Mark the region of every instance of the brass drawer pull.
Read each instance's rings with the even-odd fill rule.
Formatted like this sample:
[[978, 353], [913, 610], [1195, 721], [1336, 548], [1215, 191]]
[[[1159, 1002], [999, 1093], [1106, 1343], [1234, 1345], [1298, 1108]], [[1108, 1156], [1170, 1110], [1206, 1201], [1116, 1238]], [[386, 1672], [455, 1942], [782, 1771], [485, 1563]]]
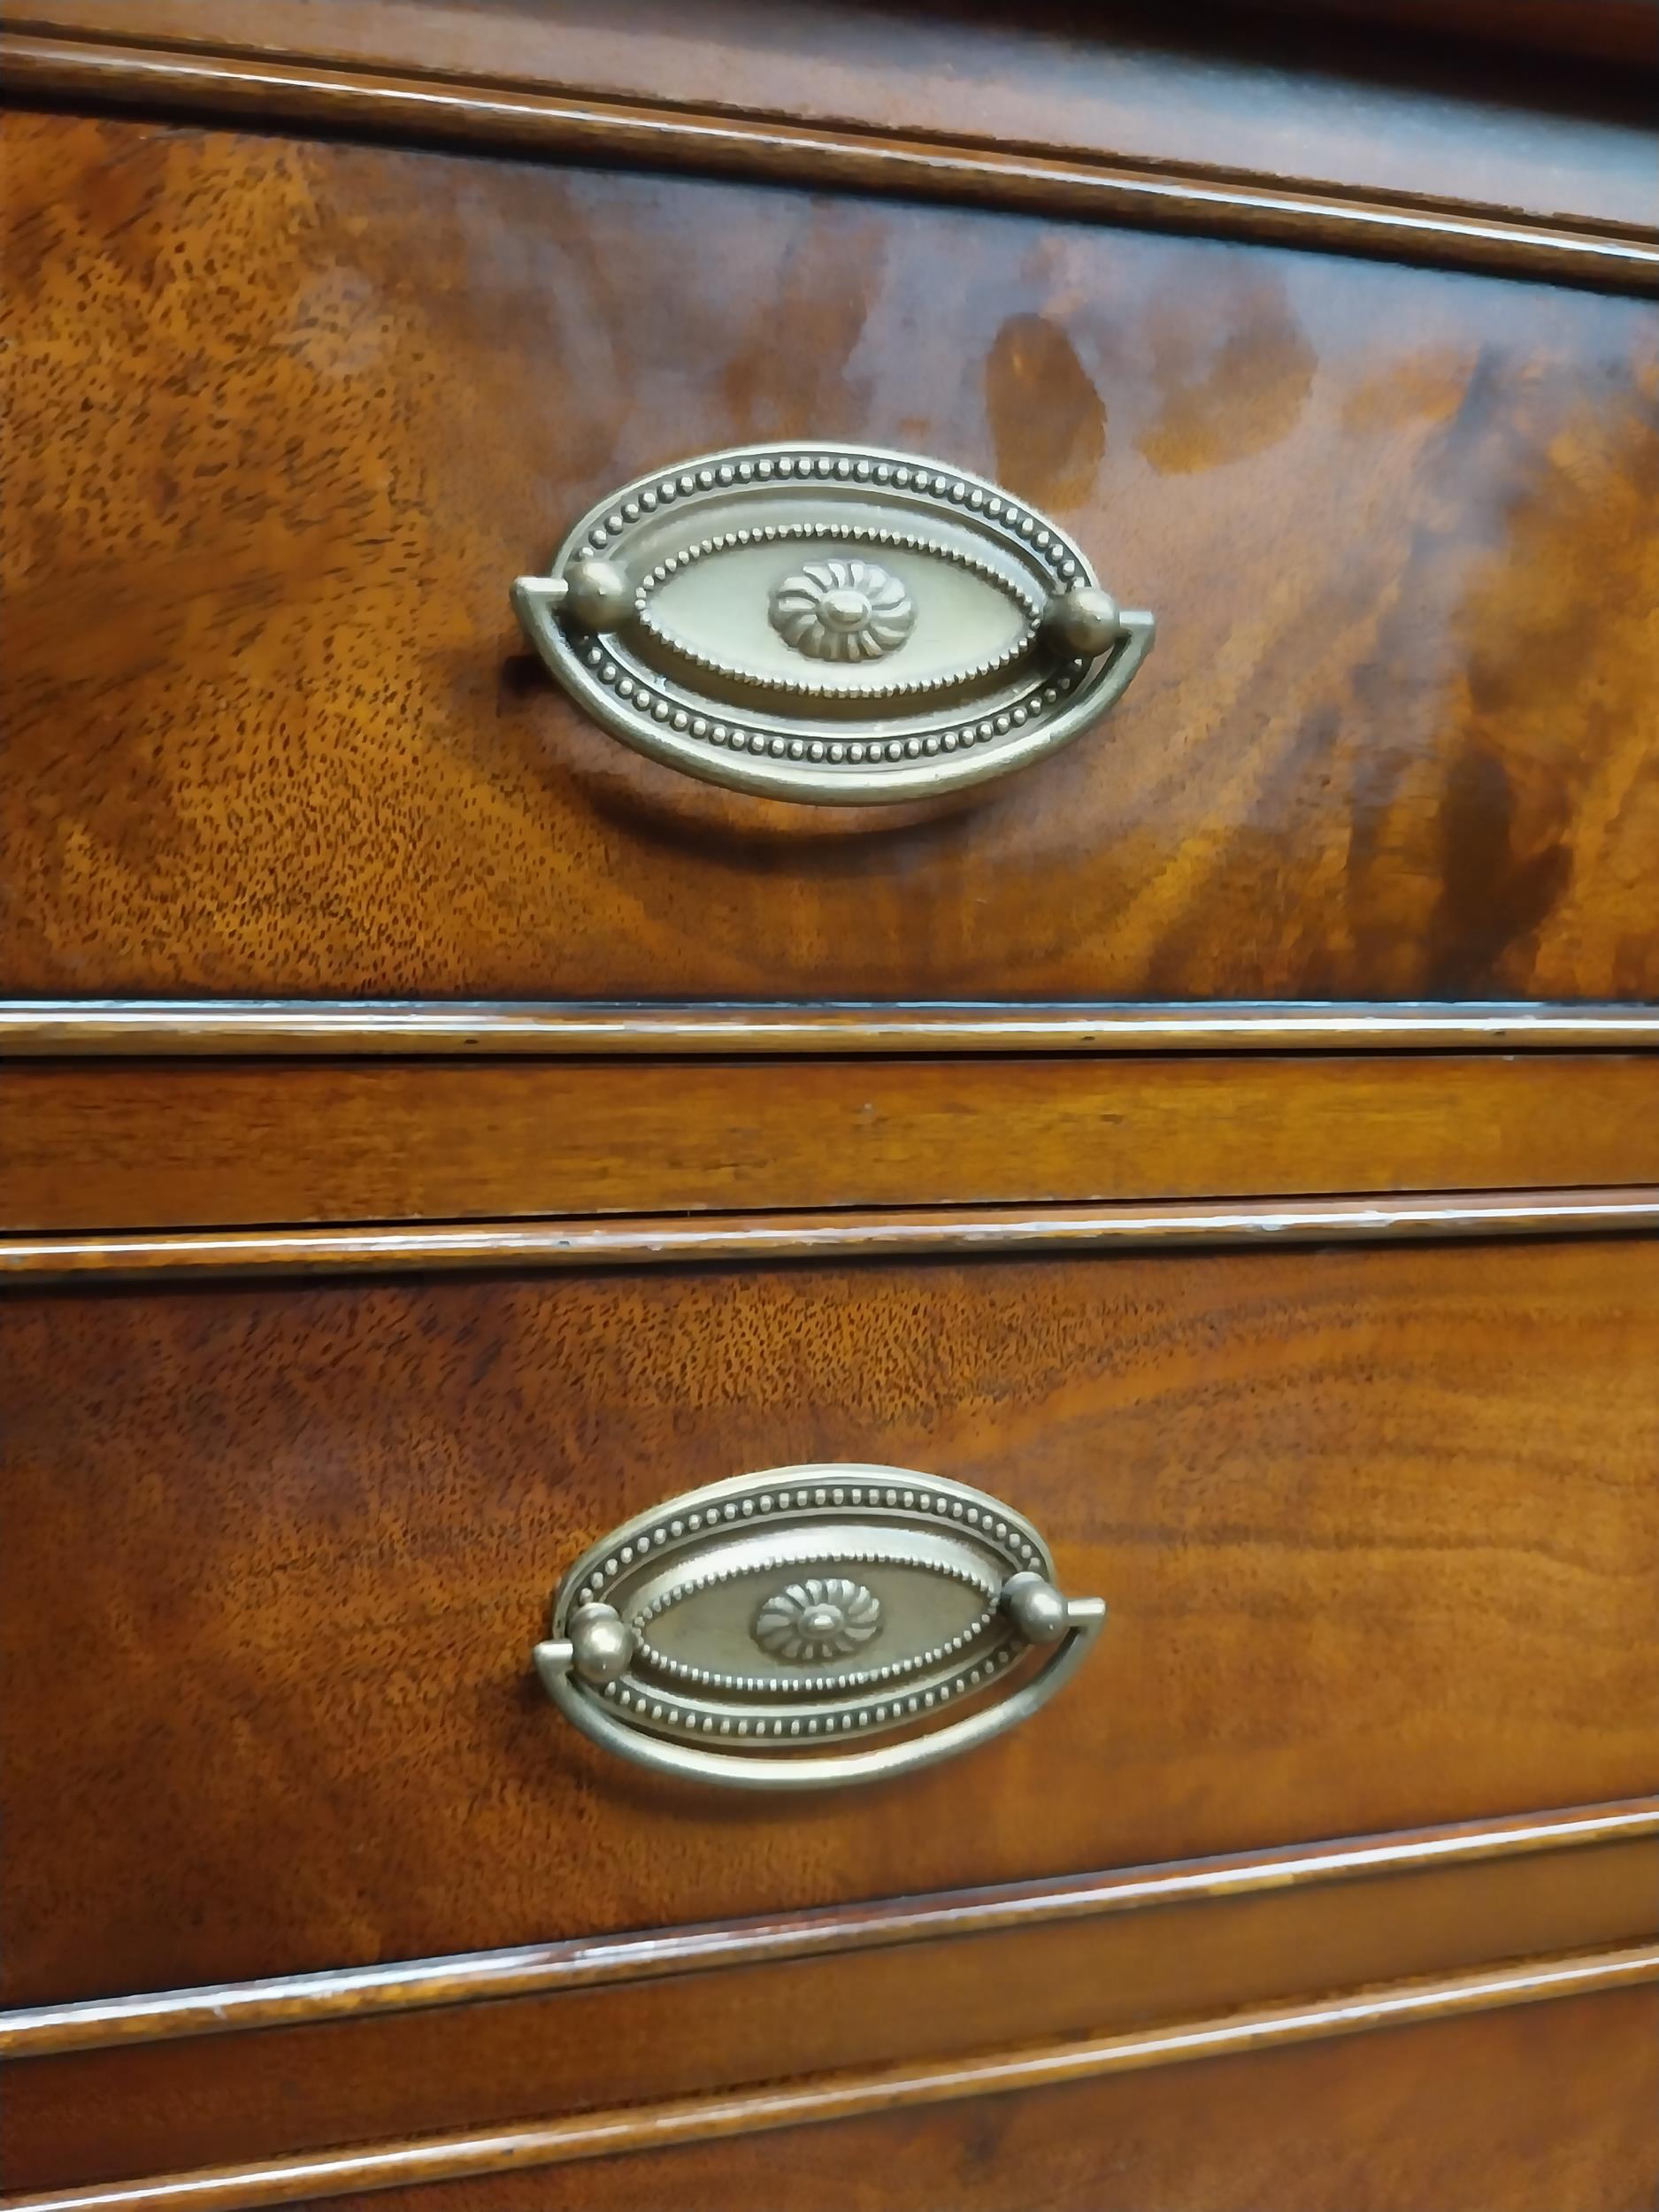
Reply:
[[[999, 1501], [952, 1480], [880, 1466], [824, 1463], [746, 1475], [676, 1497], [613, 1532], [567, 1571], [554, 1597], [550, 1636], [534, 1651], [541, 1682], [563, 1713], [595, 1742], [655, 1770], [746, 1787], [790, 1790], [847, 1785], [933, 1763], [1004, 1732], [1043, 1705], [1073, 1671], [1106, 1617], [1101, 1600], [1062, 1597], [1048, 1548], [1031, 1524]], [[864, 1740], [904, 1732], [900, 1740], [852, 1749]]]
[[518, 578], [511, 596], [526, 633], [557, 680], [600, 723], [635, 749], [704, 780], [783, 799], [844, 805], [914, 800], [998, 776], [1058, 749], [1094, 723], [1124, 691], [1153, 642], [1154, 617], [1118, 608], [1075, 542], [1047, 518], [992, 482], [920, 457], [838, 444], [778, 444], [709, 454], [635, 480], [585, 514], [561, 546], [548, 575]]

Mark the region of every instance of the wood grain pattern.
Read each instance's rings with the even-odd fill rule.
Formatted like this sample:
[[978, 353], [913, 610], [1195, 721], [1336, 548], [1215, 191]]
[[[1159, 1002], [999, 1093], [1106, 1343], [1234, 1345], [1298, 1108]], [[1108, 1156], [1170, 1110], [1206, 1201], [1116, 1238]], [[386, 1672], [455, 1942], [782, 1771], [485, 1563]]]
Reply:
[[[892, 2113], [795, 2137], [741, 2139], [592, 2163], [580, 2176], [584, 2212], [777, 2212], [780, 2183], [799, 2212], [1648, 2212], [1659, 2181], [1659, 2139], [1651, 2117], [1659, 2095], [1659, 2005], [1644, 1991], [1472, 2017], [1187, 2068], [1157, 2070], [966, 2105]], [[349, 2200], [366, 2212], [547, 2212], [549, 2177], [535, 2171]]]
[[[968, 2057], [986, 2046], [1132, 2032], [1405, 1978], [1470, 1970], [1523, 1956], [1628, 1949], [1659, 1943], [1659, 1849], [1652, 1833], [1629, 1840], [1409, 1861], [1409, 1837], [1340, 1855], [1334, 1873], [1313, 1855], [1255, 1861], [1205, 1889], [1203, 1871], [1179, 1867], [1055, 1886], [1040, 1897], [942, 1898], [812, 1916], [818, 1955], [788, 1955], [803, 1924], [770, 1946], [735, 1928], [705, 1932], [703, 1969], [688, 1978], [672, 1970], [692, 1948], [675, 1931], [608, 1947], [631, 1973], [583, 1984], [565, 1946], [569, 1978], [518, 1978], [523, 1995], [457, 2008], [434, 1961], [425, 2009], [380, 2015], [334, 2007], [324, 1985], [267, 2001], [263, 2030], [91, 2049], [7, 2067], [4, 2175], [12, 2189], [42, 2189], [580, 2112], [590, 2108], [718, 2093], [826, 2071]], [[203, 1992], [197, 2025], [216, 1993], [234, 2009], [248, 1989]], [[671, 1971], [649, 1971], [654, 1947]]]
[[717, 1056], [1100, 1052], [1659, 1049], [1659, 1007], [1546, 1003], [1374, 1004], [980, 1002], [831, 1004], [758, 1002], [621, 1004], [490, 1002], [0, 1000], [0, 1056], [10, 1057], [290, 1057], [299, 1056]]
[[[12, 1692], [4, 1935], [15, 2005], [265, 1975], [1109, 1866], [1622, 1796], [1651, 1785], [1659, 1419], [1659, 1241], [1632, 1240], [901, 1264], [23, 1294], [4, 1304], [6, 1547], [3, 1613]], [[747, 1469], [851, 1456], [914, 1466], [1000, 1489], [1043, 1527], [1068, 1578], [1115, 1609], [1098, 1653], [1055, 1707], [969, 1762], [820, 1802], [742, 1801], [639, 1778], [558, 1724], [528, 1666], [552, 1582], [584, 1544], [678, 1489]], [[73, 1864], [76, 1915], [55, 1909]]]
[[574, 2119], [359, 2147], [290, 2160], [254, 2162], [147, 2180], [12, 2196], [7, 2212], [168, 2212], [186, 2207], [220, 2212], [547, 2168], [631, 2152], [649, 2152], [974, 2100], [1257, 2053], [1408, 2024], [1463, 2019], [1497, 2008], [1546, 2003], [1607, 1991], [1624, 1994], [1659, 1979], [1659, 1946], [1635, 1950], [1536, 1960], [1464, 1976], [1394, 1983], [1311, 2004], [1261, 2009], [1124, 2036], [1079, 2039], [983, 2054], [946, 2064], [894, 2066], [737, 2093], [591, 2112]]
[[[1007, 6], [899, 4], [876, 12], [818, 0], [790, 0], [787, 36], [757, 37], [754, 12], [741, 0], [703, 0], [691, 18], [672, 0], [563, 0], [556, 19], [534, 0], [28, 0], [10, 17], [14, 28], [340, 65], [368, 76], [396, 71], [495, 89], [580, 91], [623, 104], [660, 101], [756, 119], [1048, 152], [1088, 162], [1169, 173], [1194, 167], [1285, 188], [1466, 205], [1551, 222], [1573, 219], [1659, 227], [1647, 104], [1628, 78], [1516, 63], [1502, 53], [1437, 55], [1432, 42], [1273, 22], [1258, 8], [1240, 22], [1208, 10], [1202, 22], [1120, 1], [1021, 12]], [[1540, 13], [1539, 0], [1501, 8], [1505, 31]], [[1563, 10], [1583, 36], [1592, 0], [1568, 0]], [[1450, 0], [1435, 19], [1440, 31], [1477, 0]]]
[[1649, 1233], [1659, 1229], [1659, 1189], [1631, 1188], [1347, 1200], [1256, 1201], [1029, 1210], [975, 1207], [793, 1215], [631, 1217], [624, 1222], [574, 1218], [410, 1227], [0, 1238], [0, 1282], [151, 1279], [495, 1271], [860, 1260], [917, 1256], [1143, 1251], [1256, 1246]]
[[[756, 1918], [247, 1982], [12, 2010], [0, 2015], [0, 2058], [12, 2060], [301, 2024], [314, 2025], [531, 1995], [549, 1995], [742, 1968], [1030, 1930], [1101, 1918], [1450, 1871], [1467, 1905], [1470, 1870], [1548, 1856], [1552, 1863], [1542, 1879], [1522, 1874], [1518, 1894], [1557, 1885], [1574, 1908], [1631, 1913], [1629, 1873], [1640, 1882], [1659, 1832], [1659, 1797], [1493, 1821], [1459, 1823], [1373, 1837], [1035, 1883], [1010, 1884]], [[1574, 1936], [1492, 1942], [1480, 1957], [1614, 1942], [1613, 1928], [1578, 1924]], [[1648, 1932], [1640, 1901], [1632, 1919], [1617, 1921], [1618, 1934], [1631, 1939]]]
[[70, 42], [0, 32], [0, 53], [14, 97], [79, 108], [111, 105], [222, 121], [280, 119], [296, 129], [512, 150], [522, 154], [849, 188], [1237, 237], [1643, 292], [1659, 288], [1659, 239], [1623, 227], [1528, 222], [1425, 202], [1361, 199], [1221, 178], [1206, 167], [1185, 173], [1153, 173], [986, 148], [913, 142], [653, 104], [645, 108], [526, 93], [212, 55]]
[[614, 1212], [1044, 1202], [1659, 1184], [1659, 1055], [1548, 1054], [1508, 1060], [1453, 1055], [987, 1059], [969, 1070], [948, 1059], [739, 1062], [439, 1061], [123, 1063], [26, 1062], [0, 1073], [0, 1165], [6, 1228], [35, 1232], [273, 1224], [394, 1222]]
[[[1648, 2212], [1659, 2188], [1655, 1802], [1590, 1803], [1652, 1786], [1659, 1541], [1659, 1064], [1650, 864], [1659, 846], [1659, 208], [1645, 87], [1601, 73], [1253, 18], [1162, 28], [1145, 10], [825, 6], [525, 0], [42, 0], [5, 27], [10, 457], [0, 974], [6, 1190], [0, 1327], [0, 1803], [12, 2070], [0, 2153], [10, 2201], [185, 2212], [314, 2201], [538, 2212], [572, 2161], [589, 2206], [977, 2212]], [[1115, 586], [1159, 609], [1164, 645], [1122, 715], [1042, 773], [967, 800], [833, 821], [686, 787], [584, 725], [521, 648], [502, 592], [607, 485], [710, 444], [796, 434], [879, 438], [977, 465], [1078, 530]], [[554, 1577], [603, 1528], [690, 1482], [802, 1457], [887, 1457], [1017, 1497], [1114, 1618], [1063, 1706], [962, 1765], [838, 1801], [740, 1804], [642, 1779], [562, 1726], [526, 1664]], [[1629, 41], [1632, 0], [1591, 0], [1571, 35]], [[1489, 0], [1448, 0], [1440, 28], [1491, 31]]]
[[[1659, 998], [1646, 883], [1659, 831], [1650, 704], [1658, 683], [1659, 332], [1642, 302], [1279, 251], [844, 197], [22, 113], [9, 119], [15, 346], [11, 363], [9, 903], [0, 918], [0, 984], [12, 992], [663, 995]], [[604, 738], [536, 673], [513, 630], [504, 586], [588, 502], [647, 464], [742, 437], [875, 437], [979, 465], [1054, 511], [1163, 622], [1158, 650], [1111, 724], [1039, 771], [964, 803], [836, 819], [702, 789]]]

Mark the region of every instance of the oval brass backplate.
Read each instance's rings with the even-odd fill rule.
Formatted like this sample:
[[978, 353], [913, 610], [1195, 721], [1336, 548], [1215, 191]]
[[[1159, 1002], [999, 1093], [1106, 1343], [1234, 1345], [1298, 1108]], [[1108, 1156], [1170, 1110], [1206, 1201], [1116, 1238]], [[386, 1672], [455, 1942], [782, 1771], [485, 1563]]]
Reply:
[[1031, 1524], [1000, 1501], [947, 1479], [866, 1464], [812, 1464], [751, 1474], [681, 1495], [619, 1528], [575, 1562], [555, 1594], [550, 1634], [534, 1651], [539, 1675], [556, 1704], [590, 1737], [636, 1762], [664, 1770], [749, 1786], [802, 1788], [872, 1778], [934, 1761], [1002, 1732], [1044, 1702], [1074, 1666], [1105, 1616], [1100, 1601], [1062, 1598], [1048, 1548]]
[[833, 805], [915, 799], [1003, 773], [1068, 743], [1119, 697], [1153, 641], [1152, 615], [1118, 608], [1074, 541], [1035, 510], [985, 479], [920, 457], [852, 445], [762, 445], [703, 456], [636, 480], [581, 517], [545, 575], [519, 577], [512, 595], [526, 635], [571, 696], [629, 745], [701, 779], [780, 797]]

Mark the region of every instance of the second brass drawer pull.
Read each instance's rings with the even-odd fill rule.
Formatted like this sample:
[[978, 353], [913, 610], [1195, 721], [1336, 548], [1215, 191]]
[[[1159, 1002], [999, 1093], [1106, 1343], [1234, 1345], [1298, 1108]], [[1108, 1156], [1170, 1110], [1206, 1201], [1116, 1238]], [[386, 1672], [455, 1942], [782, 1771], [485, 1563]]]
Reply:
[[1004, 1732], [1045, 1703], [1078, 1663], [1105, 1618], [1102, 1601], [1061, 1595], [1048, 1550], [1031, 1524], [999, 1501], [949, 1479], [864, 1464], [810, 1464], [749, 1475], [679, 1496], [619, 1528], [575, 1562], [555, 1594], [550, 1635], [534, 1653], [541, 1681], [562, 1712], [595, 1742], [658, 1771], [755, 1788], [797, 1790], [877, 1778], [935, 1762]]
[[551, 672], [580, 706], [631, 746], [702, 780], [783, 799], [841, 806], [916, 799], [998, 776], [1054, 750], [1094, 724], [1125, 690], [1153, 641], [1153, 616], [1117, 606], [1075, 541], [1034, 509], [987, 480], [920, 457], [854, 445], [762, 445], [697, 457], [628, 484], [580, 518], [544, 574], [518, 577], [511, 593], [524, 630]]

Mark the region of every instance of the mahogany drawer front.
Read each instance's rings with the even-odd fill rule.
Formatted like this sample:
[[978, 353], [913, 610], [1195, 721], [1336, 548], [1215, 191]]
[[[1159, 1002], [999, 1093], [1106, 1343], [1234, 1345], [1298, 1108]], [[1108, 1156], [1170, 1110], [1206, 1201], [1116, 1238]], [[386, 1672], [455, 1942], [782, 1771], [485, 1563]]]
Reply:
[[[1652, 1786], [1653, 1588], [1659, 1568], [1659, 1243], [1629, 1240], [613, 1272], [16, 1294], [6, 1304], [9, 2002], [167, 1986], [1044, 1874], [1624, 1796]], [[1068, 1588], [1104, 1595], [1113, 1615], [1083, 1668], [1048, 1709], [972, 1756], [881, 1786], [779, 1801], [654, 1780], [580, 1739], [544, 1700], [528, 1665], [553, 1582], [588, 1541], [690, 1485], [795, 1461], [878, 1460], [981, 1485], [1024, 1510], [1048, 1538]]]
[[[540, 2167], [949, 2100], [998, 2098], [1044, 2083], [1192, 2066], [1213, 2057], [1358, 2034], [1386, 2051], [1389, 2027], [1636, 1990], [1659, 1978], [1659, 1796], [1645, 1800], [1148, 1868], [524, 1947], [0, 2015], [7, 2118], [0, 2174], [7, 2190], [33, 2191], [195, 2175], [230, 2162], [287, 2173], [286, 2201], [414, 2177], [422, 2154], [442, 2158], [436, 2179], [491, 2172], [512, 2160]], [[242, 2202], [264, 2202], [268, 2188], [247, 2185]]]
[[1337, 2203], [1384, 2212], [1478, 2206], [1489, 2212], [1647, 2212], [1659, 2183], [1659, 2138], [1651, 2118], [1659, 2091], [1659, 2021], [1651, 1991], [1637, 1991], [1321, 2045], [995, 2097], [922, 2106], [830, 2125], [598, 2160], [568, 2171], [541, 2170], [341, 2198], [339, 2212], [543, 2212], [550, 2202], [579, 2203], [590, 2212], [770, 2212], [785, 2201], [796, 2212], [1325, 2212]]
[[[812, 2078], [770, 2078], [734, 2093], [647, 2100], [544, 2119], [324, 2142], [289, 2156], [266, 2148], [234, 2161], [104, 2172], [100, 2144], [132, 2114], [90, 2103], [39, 2162], [28, 2147], [46, 2061], [20, 2070], [21, 2147], [8, 2130], [8, 2183], [30, 2187], [48, 2170], [47, 2194], [7, 2197], [32, 2212], [90, 2212], [112, 2199], [144, 2212], [183, 2212], [200, 2200], [247, 2208], [294, 2202], [505, 2212], [557, 2204], [704, 2212], [733, 2205], [772, 2212], [782, 2174], [791, 2204], [901, 2212], [1120, 2208], [1128, 2212], [1259, 2212], [1268, 2204], [1321, 2212], [1341, 2201], [1395, 2212], [1456, 2204], [1492, 2212], [1647, 2212], [1659, 2168], [1659, 2032], [1652, 1984], [1659, 1950], [1407, 1982], [1125, 2036], [1068, 2038], [954, 2054], [950, 2037], [931, 2055]], [[163, 2097], [180, 2147], [197, 2138], [219, 2086], [203, 2094], [185, 2049], [161, 2046]], [[416, 2085], [402, 2075], [376, 2078], [357, 2026], [332, 2029], [335, 2077], [409, 2104]], [[319, 2116], [314, 2049], [300, 2064], [305, 2106], [257, 2076], [253, 2136], [274, 2109], [290, 2131], [303, 2110]], [[465, 2016], [426, 2019], [467, 2066]], [[511, 2070], [534, 2075], [528, 2022]], [[434, 2078], [433, 2109], [452, 2102], [449, 2073]]]
[[[895, 201], [122, 120], [24, 113], [9, 118], [13, 299], [8, 916], [0, 940], [0, 989], [608, 995], [1659, 995], [1641, 890], [1659, 827], [1652, 734], [1659, 587], [1651, 305], [1546, 284]], [[1159, 615], [1158, 648], [1113, 716], [1054, 759], [949, 803], [842, 814], [709, 792], [606, 738], [545, 680], [508, 611], [509, 580], [540, 564], [586, 506], [641, 471], [735, 442], [772, 437], [872, 441], [930, 452], [993, 476], [1076, 534], [1123, 597]]]

